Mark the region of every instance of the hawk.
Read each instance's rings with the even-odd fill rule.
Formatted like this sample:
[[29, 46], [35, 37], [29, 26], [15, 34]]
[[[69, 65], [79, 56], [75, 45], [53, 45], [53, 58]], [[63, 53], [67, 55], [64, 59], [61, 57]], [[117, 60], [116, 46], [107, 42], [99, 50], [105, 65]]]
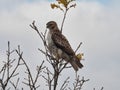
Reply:
[[48, 48], [50, 52], [50, 54], [52, 54], [57, 60], [62, 59], [63, 59], [71, 64], [75, 71], [78, 71], [78, 69], [83, 67], [83, 66], [80, 62], [80, 61], [76, 55], [75, 54], [75, 53], [71, 47], [68, 40], [66, 38], [61, 32], [58, 27], [56, 22], [55, 21], [51, 21], [47, 23], [46, 26], [49, 30], [48, 34], [47, 35]]

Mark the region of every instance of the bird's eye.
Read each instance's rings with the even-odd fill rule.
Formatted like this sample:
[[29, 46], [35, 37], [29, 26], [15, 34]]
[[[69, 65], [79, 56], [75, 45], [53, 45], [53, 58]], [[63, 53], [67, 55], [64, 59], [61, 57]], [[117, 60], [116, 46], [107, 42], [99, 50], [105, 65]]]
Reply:
[[54, 29], [54, 26], [52, 26], [51, 29]]

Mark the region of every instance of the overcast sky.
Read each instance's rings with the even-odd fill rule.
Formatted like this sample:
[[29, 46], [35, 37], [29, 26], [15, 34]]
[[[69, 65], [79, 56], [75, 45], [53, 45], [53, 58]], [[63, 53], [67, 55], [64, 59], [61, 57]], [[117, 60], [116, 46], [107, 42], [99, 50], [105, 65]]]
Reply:
[[[78, 0], [76, 8], [73, 8], [68, 12], [67, 17], [64, 26], [63, 30], [63, 34], [66, 36], [70, 43], [73, 49], [75, 49], [80, 42], [84, 42], [78, 52], [83, 52], [85, 56], [84, 57], [85, 60], [81, 62], [85, 65], [83, 69], [79, 71], [80, 77], [84, 76], [86, 79], [90, 79], [90, 81], [85, 84], [82, 90], [93, 90], [93, 88], [96, 88], [96, 90], [101, 90], [99, 89], [103, 86], [105, 90], [119, 90], [120, 88], [120, 69], [119, 71], [120, 65], [120, 11], [120, 1], [118, 0]], [[53, 20], [57, 22], [59, 26], [60, 27], [63, 16], [62, 12], [58, 10], [52, 10], [50, 7], [50, 3], [55, 2], [55, 0], [0, 0], [0, 69], [1, 67], [2, 61], [6, 60], [6, 56], [7, 42], [10, 41], [11, 43], [11, 48], [13, 49], [17, 48], [17, 45], [21, 45], [21, 47], [24, 52], [24, 56], [30, 67], [37, 66], [44, 58], [45, 60], [44, 56], [41, 60], [42, 54], [36, 49], [40, 48], [44, 48], [42, 42], [36, 32], [32, 30], [29, 26], [32, 22], [34, 19], [36, 22], [36, 24], [39, 28], [40, 32], [44, 32], [46, 28], [46, 23], [51, 20]], [[64, 80], [64, 73], [66, 76], [68, 75], [74, 76], [74, 74], [72, 75], [71, 72], [75, 72], [71, 69], [70, 68], [67, 75], [64, 71], [63, 77], [61, 76], [62, 80]], [[45, 87], [41, 87], [42, 90]]]

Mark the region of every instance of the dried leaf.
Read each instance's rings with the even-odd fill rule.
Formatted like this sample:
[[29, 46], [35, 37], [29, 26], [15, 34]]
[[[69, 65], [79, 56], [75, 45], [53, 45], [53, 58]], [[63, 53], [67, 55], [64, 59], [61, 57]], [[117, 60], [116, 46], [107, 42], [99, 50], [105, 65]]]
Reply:
[[79, 53], [78, 55], [77, 53], [77, 57], [79, 60], [83, 60], [84, 53]]
[[57, 0], [58, 2], [58, 4], [62, 4], [66, 9], [68, 5], [68, 0]]
[[59, 8], [59, 6], [55, 4], [51, 4], [51, 8], [54, 9], [55, 8]]
[[51, 4], [51, 8], [54, 9], [54, 8], [58, 8], [63, 11], [64, 11], [60, 6], [55, 4]]

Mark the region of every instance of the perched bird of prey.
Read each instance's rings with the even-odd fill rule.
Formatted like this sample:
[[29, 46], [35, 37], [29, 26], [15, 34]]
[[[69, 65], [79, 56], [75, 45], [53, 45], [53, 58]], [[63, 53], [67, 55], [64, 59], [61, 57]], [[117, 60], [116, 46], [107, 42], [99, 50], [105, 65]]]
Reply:
[[71, 47], [67, 39], [66, 38], [61, 32], [58, 27], [56, 22], [55, 21], [51, 21], [47, 23], [46, 26], [49, 30], [47, 37], [48, 47], [49, 50], [52, 55], [56, 57], [54, 58], [58, 59], [56, 60], [63, 59], [71, 64], [75, 71], [78, 71], [78, 68], [82, 68], [83, 66], [80, 62], [80, 61], [76, 55], [75, 54], [75, 53]]

